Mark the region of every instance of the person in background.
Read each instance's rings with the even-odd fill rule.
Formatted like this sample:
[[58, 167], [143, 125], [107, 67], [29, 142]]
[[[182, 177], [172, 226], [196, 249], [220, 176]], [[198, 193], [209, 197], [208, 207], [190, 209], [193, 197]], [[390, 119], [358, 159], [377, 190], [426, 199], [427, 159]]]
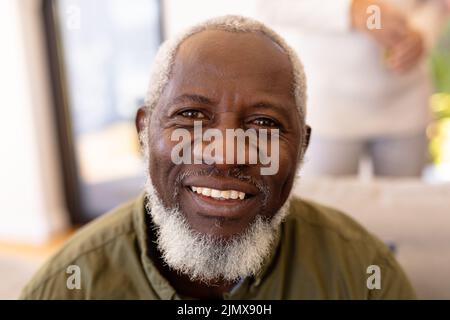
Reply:
[[360, 161], [365, 155], [371, 159], [374, 174], [378, 176], [420, 176], [426, 160], [427, 150], [426, 128], [430, 120], [428, 101], [433, 89], [426, 63], [427, 52], [431, 49], [438, 34], [442, 19], [444, 2], [439, 0], [394, 0], [390, 1], [376, 0], [283, 0], [275, 2], [260, 1], [261, 19], [270, 24], [290, 41], [303, 59], [309, 80], [308, 86], [309, 104], [308, 122], [313, 130], [310, 147], [306, 155], [303, 176], [330, 175], [354, 175], [358, 173]]

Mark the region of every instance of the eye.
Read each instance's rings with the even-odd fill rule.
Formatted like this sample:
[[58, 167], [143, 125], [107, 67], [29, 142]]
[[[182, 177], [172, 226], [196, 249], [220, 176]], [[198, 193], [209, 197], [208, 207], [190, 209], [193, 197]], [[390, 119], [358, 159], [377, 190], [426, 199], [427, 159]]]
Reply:
[[179, 113], [182, 117], [194, 119], [205, 119], [206, 117], [203, 113], [197, 110], [184, 110]]
[[279, 126], [277, 122], [269, 118], [265, 118], [261, 117], [263, 118], [258, 118], [252, 121], [252, 124], [262, 127], [277, 127]]

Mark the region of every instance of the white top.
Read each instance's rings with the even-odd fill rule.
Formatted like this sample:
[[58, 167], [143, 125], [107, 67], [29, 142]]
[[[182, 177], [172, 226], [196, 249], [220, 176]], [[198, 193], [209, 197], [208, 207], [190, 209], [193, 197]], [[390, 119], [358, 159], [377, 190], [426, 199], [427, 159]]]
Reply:
[[[409, 72], [398, 76], [387, 69], [383, 60], [384, 50], [368, 36], [352, 29], [350, 19], [350, 0], [290, 0], [264, 1], [260, 0], [259, 4], [261, 19], [278, 31], [297, 52], [304, 64], [308, 82], [308, 110], [307, 121], [312, 127], [315, 134], [336, 138], [357, 139], [375, 137], [383, 135], [401, 135], [414, 134], [424, 130], [430, 119], [428, 101], [432, 91], [430, 78], [426, 69], [425, 59]], [[434, 0], [429, 1], [411, 0], [389, 0], [406, 12], [411, 22], [424, 36], [429, 49], [437, 35], [441, 19], [438, 2]]]

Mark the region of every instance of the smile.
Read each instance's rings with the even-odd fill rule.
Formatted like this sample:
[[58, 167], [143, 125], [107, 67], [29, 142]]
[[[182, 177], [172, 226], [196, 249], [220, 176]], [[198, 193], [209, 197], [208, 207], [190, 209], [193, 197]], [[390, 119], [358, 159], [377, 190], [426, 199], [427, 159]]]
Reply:
[[246, 196], [247, 195], [243, 192], [238, 191], [234, 190], [221, 190], [204, 187], [200, 187], [192, 186], [189, 188], [195, 193], [200, 194], [206, 197], [210, 197], [215, 199], [224, 200], [232, 199], [233, 200], [244, 200]]
[[184, 190], [187, 192], [186, 205], [190, 212], [203, 219], [219, 218], [224, 219], [249, 219], [255, 215], [260, 211], [261, 194], [258, 188], [250, 183], [229, 177], [217, 176], [201, 176], [191, 175], [183, 181]]

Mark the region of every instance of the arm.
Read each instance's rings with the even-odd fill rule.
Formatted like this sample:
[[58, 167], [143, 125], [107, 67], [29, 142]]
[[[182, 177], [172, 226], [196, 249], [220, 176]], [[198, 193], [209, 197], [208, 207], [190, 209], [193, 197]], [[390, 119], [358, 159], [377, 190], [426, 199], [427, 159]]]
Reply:
[[[399, 41], [406, 34], [407, 21], [402, 13], [389, 4], [389, 1], [381, 0], [284, 0], [277, 1], [258, 0], [258, 6], [261, 18], [270, 24], [282, 27], [286, 27], [303, 30], [307, 32], [348, 32], [355, 30], [366, 34], [385, 46], [392, 45]], [[371, 9], [374, 6], [380, 8], [381, 13], [382, 25], [382, 29], [372, 29], [368, 28], [368, 21], [372, 13]]]
[[408, 17], [408, 22], [409, 30], [404, 38], [387, 49], [390, 53], [386, 64], [395, 72], [402, 73], [411, 69], [419, 62], [423, 59], [423, 57], [431, 51], [435, 45], [442, 27], [445, 16], [445, 9], [444, 2], [432, 0], [424, 0], [417, 4], [414, 10]]
[[[427, 0], [416, 6], [416, 8], [411, 16], [410, 21], [411, 25], [421, 34], [424, 40], [425, 49], [428, 51], [432, 49], [434, 46], [443, 26], [447, 14], [446, 9], [446, 3], [442, 1], [431, 0]], [[450, 7], [450, 0], [448, 0], [448, 4]]]

